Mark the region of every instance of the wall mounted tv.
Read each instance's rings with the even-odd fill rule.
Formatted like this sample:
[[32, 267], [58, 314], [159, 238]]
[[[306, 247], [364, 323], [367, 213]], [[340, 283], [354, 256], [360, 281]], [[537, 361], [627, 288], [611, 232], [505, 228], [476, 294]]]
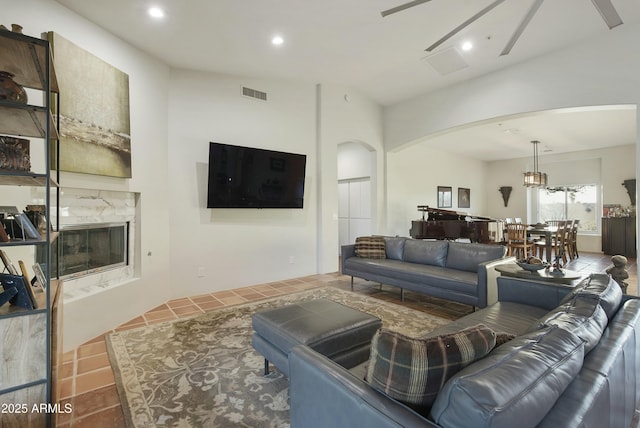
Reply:
[[303, 208], [306, 159], [306, 155], [282, 152], [210, 142], [209, 150], [208, 191], [207, 208]]

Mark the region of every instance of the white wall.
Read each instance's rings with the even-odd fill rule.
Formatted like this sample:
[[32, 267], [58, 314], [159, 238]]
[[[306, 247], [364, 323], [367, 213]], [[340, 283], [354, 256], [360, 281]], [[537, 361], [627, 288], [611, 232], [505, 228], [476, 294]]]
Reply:
[[[387, 153], [387, 201], [388, 219], [386, 233], [390, 235], [409, 236], [411, 221], [421, 219], [422, 213], [417, 211], [417, 205], [426, 205], [437, 208], [437, 186], [452, 186], [452, 207], [447, 209], [486, 217], [486, 182], [487, 168], [485, 162], [452, 154], [441, 150], [431, 148], [424, 144], [417, 144], [401, 150]], [[458, 208], [458, 187], [470, 188], [470, 208]]]
[[[169, 94], [169, 173], [170, 221], [166, 229], [171, 245], [171, 280], [174, 296], [186, 296], [314, 274], [317, 270], [316, 212], [317, 200], [315, 121], [315, 85], [258, 79], [173, 69]], [[303, 154], [307, 155], [304, 202], [304, 209], [206, 209], [206, 202], [209, 141]], [[241, 84], [268, 93], [268, 101], [264, 102], [241, 96]], [[204, 276], [197, 276], [200, 268]]]
[[640, 103], [640, 56], [631, 53], [637, 51], [637, 42], [640, 38], [640, 25], [624, 24], [598, 38], [587, 40], [580, 44], [529, 60], [508, 68], [403, 102], [384, 108], [385, 146], [387, 150], [393, 150], [436, 132], [478, 121], [514, 114], [548, 110], [557, 108]]
[[355, 142], [348, 142], [338, 145], [338, 180], [346, 180], [376, 176], [376, 171], [377, 157], [375, 151], [361, 143]]
[[68, 173], [63, 173], [60, 185], [68, 187], [138, 192], [142, 195], [139, 202], [139, 244], [136, 256], [138, 267], [135, 280], [64, 306], [64, 349], [68, 350], [166, 301], [173, 291], [171, 284], [165, 280], [171, 270], [167, 235], [158, 231], [166, 230], [169, 220], [167, 205], [170, 201], [167, 197], [168, 182], [167, 167], [167, 94], [166, 89], [169, 84], [169, 68], [56, 3], [48, 0], [0, 0], [0, 8], [3, 12], [3, 24], [20, 23], [25, 34], [37, 37], [43, 32], [54, 31], [121, 70], [129, 75], [133, 179], [123, 179]]

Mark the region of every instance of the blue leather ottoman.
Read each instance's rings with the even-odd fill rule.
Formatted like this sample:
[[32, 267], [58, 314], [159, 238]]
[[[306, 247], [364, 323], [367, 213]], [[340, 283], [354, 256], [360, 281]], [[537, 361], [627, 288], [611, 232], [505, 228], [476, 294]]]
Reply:
[[288, 353], [296, 345], [303, 344], [328, 357], [346, 368], [351, 368], [369, 359], [370, 343], [373, 335], [382, 325], [381, 319], [326, 299], [318, 299], [256, 312], [252, 318], [253, 329], [252, 346], [265, 357], [265, 375], [269, 373], [269, 362], [273, 363], [282, 373], [289, 377]]

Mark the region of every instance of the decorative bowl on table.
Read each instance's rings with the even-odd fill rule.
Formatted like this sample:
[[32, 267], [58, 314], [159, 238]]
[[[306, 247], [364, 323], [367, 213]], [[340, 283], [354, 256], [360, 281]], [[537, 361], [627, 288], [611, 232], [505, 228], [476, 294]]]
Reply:
[[544, 269], [548, 267], [548, 263], [541, 262], [537, 263], [532, 263], [525, 259], [523, 260], [518, 260], [517, 259], [516, 264], [522, 268], [529, 271], [538, 271], [542, 269]]

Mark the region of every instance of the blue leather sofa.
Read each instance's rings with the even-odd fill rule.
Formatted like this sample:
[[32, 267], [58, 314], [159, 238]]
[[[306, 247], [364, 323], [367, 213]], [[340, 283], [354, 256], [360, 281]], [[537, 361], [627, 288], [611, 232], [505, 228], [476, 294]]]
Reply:
[[505, 257], [506, 248], [500, 245], [418, 240], [402, 237], [384, 237], [386, 259], [377, 259], [357, 257], [354, 244], [341, 246], [341, 270], [343, 274], [350, 275], [353, 289], [353, 278], [357, 277], [387, 285], [399, 286], [402, 292], [406, 289], [432, 296], [483, 308], [496, 301], [496, 273], [493, 267], [498, 264], [514, 261], [515, 257]]
[[372, 387], [357, 374], [357, 369], [347, 370], [305, 346], [295, 346], [289, 355], [290, 375], [291, 427], [311, 428], [364, 426], [368, 428], [389, 427], [582, 427], [587, 428], [630, 427], [640, 396], [640, 299], [622, 294], [617, 284], [606, 275], [595, 274], [573, 287], [502, 277], [498, 278], [498, 302], [455, 321], [429, 334], [434, 335], [455, 332], [473, 325], [483, 324], [497, 331], [517, 335], [514, 339], [494, 348], [488, 355], [464, 368], [445, 383], [427, 415], [420, 414]]

